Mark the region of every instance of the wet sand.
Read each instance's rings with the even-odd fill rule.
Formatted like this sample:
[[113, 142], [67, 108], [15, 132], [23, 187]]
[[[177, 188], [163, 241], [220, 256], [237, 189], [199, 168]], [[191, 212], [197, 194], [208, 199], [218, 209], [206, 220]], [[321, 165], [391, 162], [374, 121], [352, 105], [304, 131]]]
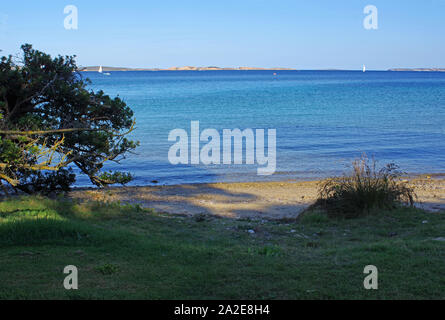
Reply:
[[[244, 218], [267, 219], [274, 219], [295, 218], [316, 200], [319, 181], [298, 182], [294, 181], [277, 182], [220, 183], [206, 184], [196, 184], [164, 186], [130, 187], [118, 187], [105, 190], [89, 189], [79, 189], [71, 192], [70, 197], [83, 200], [114, 201], [120, 201], [124, 203], [138, 204], [147, 208], [152, 208], [160, 212], [183, 215], [194, 215], [201, 214], [240, 219]], [[445, 210], [445, 179], [426, 176], [409, 179], [409, 184], [414, 187], [418, 197], [416, 206], [429, 211], [440, 211]]]

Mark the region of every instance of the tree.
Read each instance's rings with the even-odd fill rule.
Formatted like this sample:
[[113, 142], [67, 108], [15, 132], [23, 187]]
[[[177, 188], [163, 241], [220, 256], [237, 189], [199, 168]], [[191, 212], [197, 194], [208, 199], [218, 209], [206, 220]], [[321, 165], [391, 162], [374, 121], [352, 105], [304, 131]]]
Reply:
[[13, 59], [12, 56], [0, 58], [0, 183], [5, 182], [14, 188], [27, 192], [57, 190], [67, 190], [75, 180], [70, 164], [78, 167], [82, 173], [87, 175], [93, 184], [100, 187], [116, 183], [128, 183], [132, 178], [129, 173], [113, 172], [101, 172], [106, 161], [119, 162], [130, 152], [136, 148], [139, 143], [128, 139], [127, 135], [134, 130], [135, 122], [132, 111], [119, 97], [111, 98], [102, 91], [95, 92], [86, 88], [91, 81], [82, 77], [75, 62], [75, 56], [60, 56], [53, 58], [49, 55], [34, 49], [28, 43], [21, 47], [23, 54], [22, 59]]

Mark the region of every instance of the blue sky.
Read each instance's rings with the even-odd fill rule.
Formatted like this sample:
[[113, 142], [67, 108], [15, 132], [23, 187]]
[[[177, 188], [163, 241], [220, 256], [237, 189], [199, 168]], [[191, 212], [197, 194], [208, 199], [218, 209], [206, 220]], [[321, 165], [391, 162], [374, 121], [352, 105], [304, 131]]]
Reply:
[[[54, 54], [76, 54], [79, 65], [100, 65], [134, 67], [211, 66], [234, 67], [238, 66], [267, 67], [291, 67], [299, 69], [322, 69], [329, 68], [360, 69], [363, 63], [370, 69], [385, 69], [393, 67], [445, 67], [445, 0], [291, 0], [226, 0], [222, 1], [210, 0], [115, 1], [91, 0], [25, 0], [20, 2], [6, 1], [0, 7], [0, 48], [3, 54], [18, 53], [20, 44], [31, 43], [36, 48]], [[79, 30], [65, 30], [63, 24], [65, 17], [63, 10], [66, 5], [76, 5], [79, 12]], [[377, 6], [379, 22], [378, 30], [367, 30], [363, 28], [364, 7], [369, 4]]]

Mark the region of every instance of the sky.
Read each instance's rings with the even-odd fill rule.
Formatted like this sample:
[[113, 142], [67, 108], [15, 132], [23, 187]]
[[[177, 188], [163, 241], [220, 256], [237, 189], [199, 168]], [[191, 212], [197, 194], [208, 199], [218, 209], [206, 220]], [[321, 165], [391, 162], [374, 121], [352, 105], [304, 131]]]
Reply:
[[[124, 1], [102, 0], [23, 0], [19, 2], [3, 1], [0, 7], [0, 48], [2, 55], [20, 53], [20, 44], [29, 43], [37, 49], [53, 54], [76, 55], [79, 66], [98, 65], [124, 67], [217, 66], [224, 67], [287, 67], [299, 69], [361, 69], [364, 63], [369, 71], [400, 67], [445, 67], [445, 0], [281, 0], [186, 0], [130, 0]], [[72, 4], [78, 8], [78, 30], [68, 30], [64, 28], [64, 7]], [[366, 30], [362, 24], [366, 16], [363, 11], [367, 5], [374, 5], [378, 10], [378, 29]]]

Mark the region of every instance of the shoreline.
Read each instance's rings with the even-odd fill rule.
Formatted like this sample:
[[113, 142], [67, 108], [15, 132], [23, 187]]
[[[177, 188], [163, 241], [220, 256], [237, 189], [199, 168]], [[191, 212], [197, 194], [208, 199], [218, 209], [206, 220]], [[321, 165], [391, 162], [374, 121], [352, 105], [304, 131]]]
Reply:
[[[189, 66], [185, 67], [181, 67], [159, 68], [137, 68], [115, 67], [102, 67], [103, 72], [118, 71], [126, 72], [129, 71], [297, 71], [296, 69], [280, 67], [270, 68], [243, 67], [202, 67]], [[99, 66], [88, 66], [80, 68], [79, 72], [99, 72]]]
[[[299, 178], [287, 177], [261, 181], [255, 180], [248, 180], [250, 179], [235, 181], [209, 181], [195, 182], [173, 183], [162, 183], [161, 181], [155, 180], [157, 182], [151, 182], [146, 184], [128, 185], [123, 186], [121, 185], [112, 185], [105, 188], [109, 190], [124, 188], [135, 188], [158, 187], [169, 187], [190, 186], [194, 186], [218, 184], [236, 184], [259, 183], [257, 184], [266, 183], [286, 183], [313, 182], [315, 181], [320, 182], [333, 177], [342, 176], [340, 175], [329, 175], [323, 176], [308, 176]], [[426, 179], [430, 176], [430, 180], [445, 179], [445, 173], [438, 172], [434, 173], [408, 173], [400, 178], [403, 180], [409, 180]], [[73, 186], [71, 191], [79, 191], [98, 190], [98, 188], [93, 185], [85, 185], [83, 186]], [[277, 173], [273, 174], [277, 176]]]
[[[69, 198], [85, 201], [121, 202], [154, 209], [159, 212], [176, 215], [187, 216], [205, 215], [237, 219], [263, 219], [268, 220], [295, 219], [312, 204], [317, 198], [319, 184], [322, 180], [299, 181], [291, 180], [284, 181], [254, 182], [228, 182], [206, 183], [173, 185], [113, 187], [105, 189], [81, 188], [75, 189], [68, 194]], [[445, 210], [445, 174], [435, 175], [422, 174], [416, 177], [407, 178], [408, 184], [414, 188], [417, 195], [416, 207], [429, 211], [436, 212]]]

